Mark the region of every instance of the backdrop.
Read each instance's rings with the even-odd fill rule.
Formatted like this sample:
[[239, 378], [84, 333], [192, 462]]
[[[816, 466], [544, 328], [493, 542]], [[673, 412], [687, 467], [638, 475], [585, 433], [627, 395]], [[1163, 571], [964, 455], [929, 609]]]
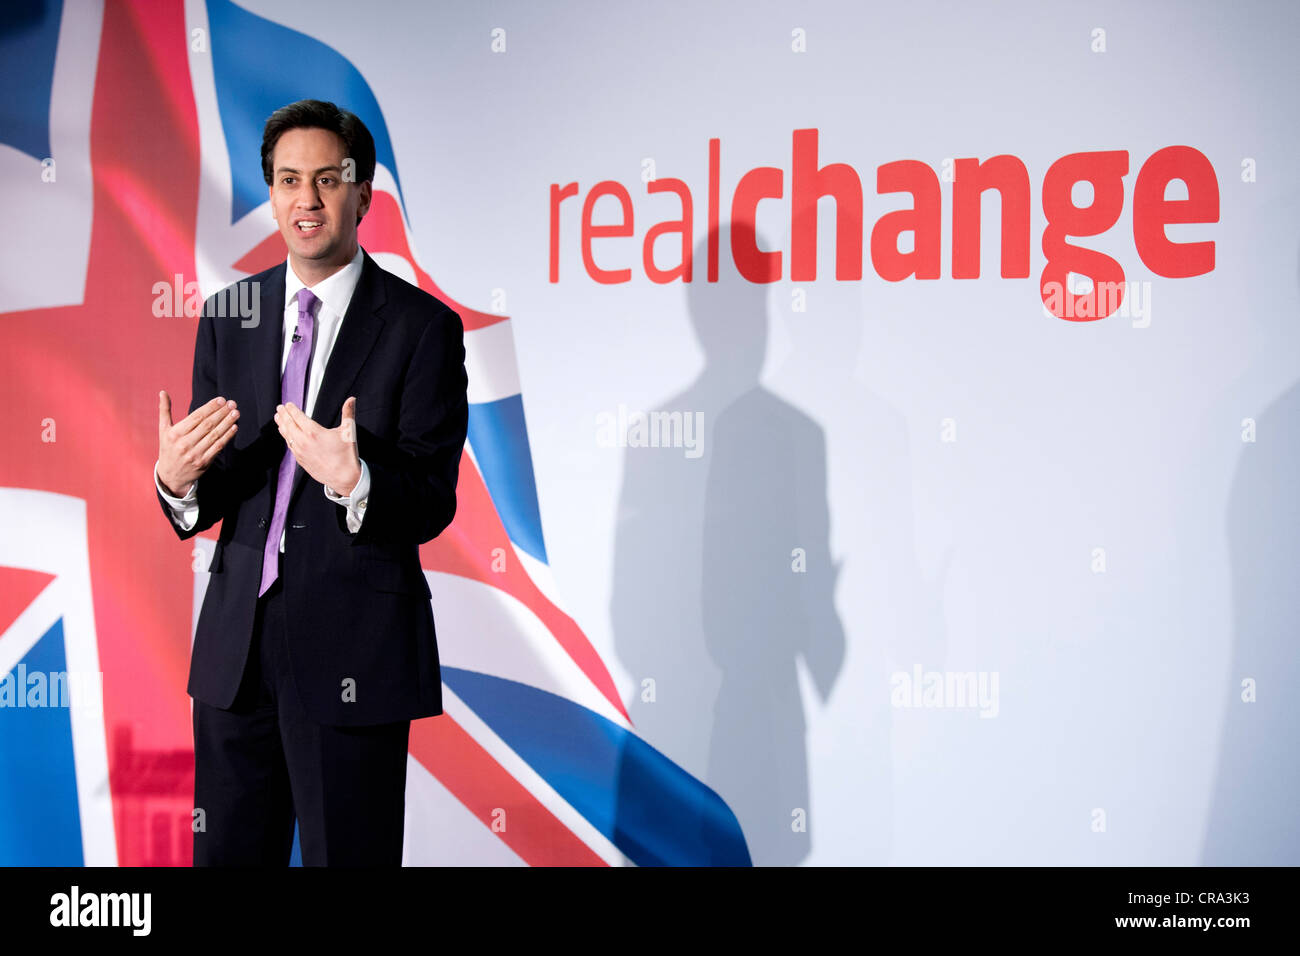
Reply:
[[412, 726], [405, 857], [409, 864], [1293, 864], [1300, 862], [1296, 623], [1300, 548], [1300, 354], [1297, 330], [1297, 8], [1288, 3], [601, 3], [79, 2], [25, 0], [0, 13], [0, 181], [7, 213], [0, 278], [0, 863], [189, 864], [193, 768], [186, 668], [215, 531], [180, 544], [151, 490], [160, 388], [186, 407], [201, 298], [284, 258], [257, 159], [262, 123], [274, 108], [305, 96], [332, 100], [360, 114], [378, 141], [377, 199], [359, 237], [380, 263], [452, 304], [465, 324], [471, 417], [455, 524], [421, 551], [437, 623], [447, 714]]

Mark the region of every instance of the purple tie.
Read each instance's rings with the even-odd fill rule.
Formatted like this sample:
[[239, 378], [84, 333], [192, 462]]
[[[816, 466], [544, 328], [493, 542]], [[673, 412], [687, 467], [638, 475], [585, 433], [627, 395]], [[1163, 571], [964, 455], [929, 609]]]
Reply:
[[[312, 310], [318, 299], [308, 288], [302, 288], [297, 295], [299, 309], [298, 323], [282, 378], [282, 403], [292, 403], [305, 411], [304, 404], [306, 373], [312, 353], [315, 327]], [[265, 593], [278, 576], [279, 545], [286, 519], [289, 499], [297, 462], [287, 446], [279, 468], [273, 515], [264, 550], [264, 559], [259, 597]]]

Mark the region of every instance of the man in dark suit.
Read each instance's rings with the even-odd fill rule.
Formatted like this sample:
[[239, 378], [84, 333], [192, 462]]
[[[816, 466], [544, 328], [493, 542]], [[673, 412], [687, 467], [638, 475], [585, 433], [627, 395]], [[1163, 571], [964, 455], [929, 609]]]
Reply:
[[[380, 268], [357, 244], [357, 226], [369, 207], [375, 163], [374, 141], [359, 118], [330, 104], [308, 99], [277, 110], [266, 123], [261, 154], [273, 213], [289, 251], [287, 262], [245, 280], [207, 302], [197, 330], [190, 413], [173, 425], [169, 395], [160, 392], [157, 498], [181, 540], [222, 522], [194, 640], [188, 691], [195, 701], [195, 865], [286, 865], [296, 817], [305, 865], [397, 865], [401, 860], [409, 721], [441, 713], [441, 682], [430, 596], [417, 549], [448, 526], [455, 512], [458, 469], [467, 429], [463, 328], [458, 316], [442, 302]], [[257, 302], [256, 322], [224, 309], [223, 302]]]

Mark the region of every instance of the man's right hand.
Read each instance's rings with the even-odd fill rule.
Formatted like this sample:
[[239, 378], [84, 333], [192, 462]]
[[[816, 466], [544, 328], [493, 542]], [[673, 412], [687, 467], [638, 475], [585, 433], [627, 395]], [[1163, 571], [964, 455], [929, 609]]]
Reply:
[[238, 410], [234, 401], [227, 402], [222, 396], [215, 397], [177, 423], [172, 424], [171, 401], [165, 389], [159, 393], [159, 453], [158, 478], [169, 493], [177, 497], [184, 497], [198, 478], [206, 471], [217, 454], [235, 435]]

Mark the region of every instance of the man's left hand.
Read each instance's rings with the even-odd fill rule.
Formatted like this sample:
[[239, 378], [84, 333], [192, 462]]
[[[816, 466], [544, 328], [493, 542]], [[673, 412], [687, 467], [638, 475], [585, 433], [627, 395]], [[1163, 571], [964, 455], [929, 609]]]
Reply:
[[275, 422], [297, 462], [311, 477], [340, 496], [347, 497], [360, 479], [361, 472], [356, 433], [355, 414], [355, 396], [346, 399], [342, 409], [340, 427], [332, 429], [324, 428], [292, 403], [278, 405], [275, 415]]

